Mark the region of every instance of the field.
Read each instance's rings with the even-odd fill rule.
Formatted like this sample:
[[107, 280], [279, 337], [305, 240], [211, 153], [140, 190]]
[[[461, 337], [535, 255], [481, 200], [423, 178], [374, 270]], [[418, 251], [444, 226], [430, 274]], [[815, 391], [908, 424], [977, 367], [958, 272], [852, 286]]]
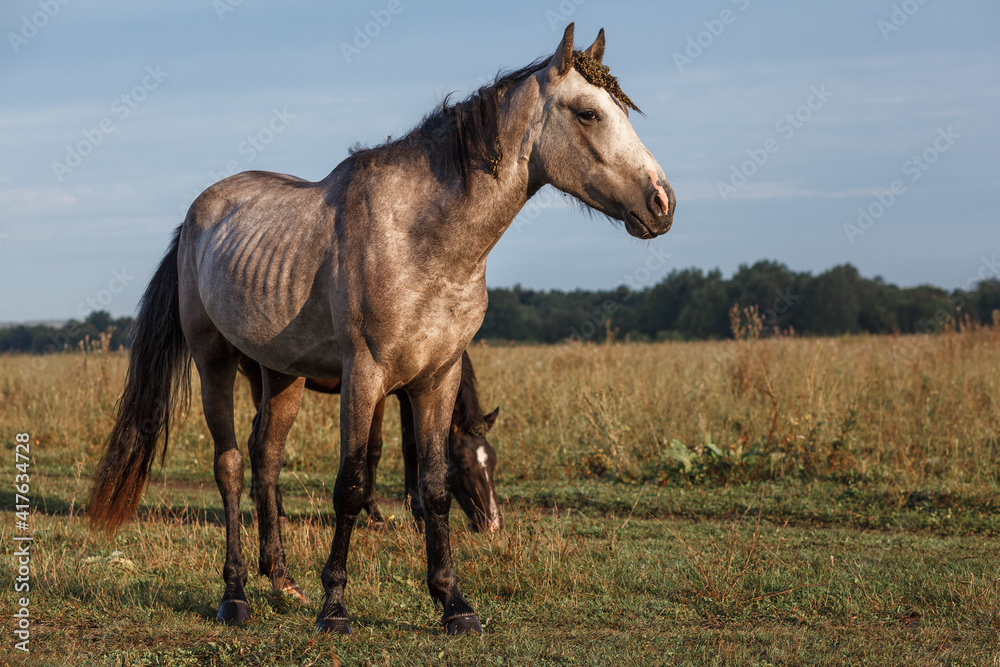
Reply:
[[[470, 533], [456, 504], [451, 517], [458, 580], [486, 627], [485, 637], [444, 637], [425, 585], [422, 538], [406, 522], [395, 398], [390, 400], [378, 493], [393, 516], [385, 532], [359, 527], [352, 542], [348, 596], [355, 637], [318, 636], [312, 631], [331, 534], [331, 496], [339, 440], [337, 397], [308, 394], [289, 440], [281, 482], [291, 520], [284, 539], [291, 567], [315, 605], [303, 607], [271, 595], [269, 582], [252, 574], [248, 589], [253, 619], [238, 629], [213, 622], [222, 587], [223, 537], [221, 505], [213, 480], [211, 446], [197, 399], [174, 431], [165, 466], [156, 466], [137, 521], [127, 524], [113, 541], [88, 531], [84, 515], [90, 473], [113, 416], [128, 357], [93, 344], [83, 351], [42, 357], [0, 356], [0, 427], [4, 456], [0, 502], [1, 578], [0, 663], [54, 665], [584, 665], [735, 664], [1000, 665], [1000, 326], [929, 336], [810, 339], [780, 337], [697, 343], [471, 347], [485, 409], [502, 408], [490, 438], [499, 453], [497, 488], [504, 502], [505, 529], [493, 536]], [[14, 650], [16, 556], [15, 433], [30, 433], [30, 655]], [[244, 500], [244, 550], [251, 573], [256, 570], [256, 528], [251, 502]], [[238, 433], [245, 443], [253, 409], [242, 380], [237, 396]]]

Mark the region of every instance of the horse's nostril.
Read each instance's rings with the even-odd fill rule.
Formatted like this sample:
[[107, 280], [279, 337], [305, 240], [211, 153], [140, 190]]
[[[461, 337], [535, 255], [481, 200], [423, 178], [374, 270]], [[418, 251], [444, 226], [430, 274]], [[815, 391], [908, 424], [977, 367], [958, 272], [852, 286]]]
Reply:
[[658, 217], [665, 215], [669, 210], [669, 198], [663, 191], [658, 190], [650, 196], [650, 210]]

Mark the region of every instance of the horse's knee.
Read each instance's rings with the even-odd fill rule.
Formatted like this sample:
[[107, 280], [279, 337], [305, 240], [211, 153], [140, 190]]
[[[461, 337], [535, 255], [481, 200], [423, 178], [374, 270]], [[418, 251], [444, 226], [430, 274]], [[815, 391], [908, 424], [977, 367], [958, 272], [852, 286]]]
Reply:
[[428, 471], [421, 481], [421, 498], [424, 509], [429, 513], [438, 514], [446, 513], [450, 509], [451, 501], [451, 493], [447, 481], [446, 475], [442, 474], [436, 474], [432, 471]]
[[234, 486], [242, 490], [244, 469], [243, 458], [238, 448], [234, 447], [226, 451], [222, 452], [215, 457], [214, 468], [215, 479], [220, 488], [230, 488]]
[[338, 516], [355, 517], [359, 514], [364, 505], [367, 495], [367, 490], [363, 480], [341, 480], [339, 476], [335, 486], [333, 498], [334, 508]]

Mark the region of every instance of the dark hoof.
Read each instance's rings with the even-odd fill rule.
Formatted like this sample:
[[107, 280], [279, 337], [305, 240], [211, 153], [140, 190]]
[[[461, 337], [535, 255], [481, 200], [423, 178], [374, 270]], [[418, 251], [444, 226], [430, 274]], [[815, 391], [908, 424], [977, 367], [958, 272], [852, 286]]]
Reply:
[[326, 633], [334, 633], [348, 636], [353, 634], [348, 618], [344, 617], [321, 619], [317, 621], [317, 632]]
[[448, 635], [478, 634], [483, 635], [484, 631], [476, 615], [471, 614], [464, 614], [450, 618], [445, 623], [446, 630]]
[[249, 606], [245, 601], [239, 600], [223, 600], [220, 605], [217, 616], [217, 621], [228, 624], [241, 624], [250, 619]]

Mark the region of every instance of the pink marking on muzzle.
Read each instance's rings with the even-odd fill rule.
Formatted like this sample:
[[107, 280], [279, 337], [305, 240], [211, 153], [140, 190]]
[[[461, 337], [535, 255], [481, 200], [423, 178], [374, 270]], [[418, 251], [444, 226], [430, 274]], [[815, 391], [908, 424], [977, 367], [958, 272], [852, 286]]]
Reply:
[[646, 169], [649, 175], [653, 186], [656, 190], [658, 194], [658, 198], [662, 208], [662, 212], [665, 214], [668, 212], [669, 200], [665, 190], [658, 182], [658, 177], [653, 169]]

